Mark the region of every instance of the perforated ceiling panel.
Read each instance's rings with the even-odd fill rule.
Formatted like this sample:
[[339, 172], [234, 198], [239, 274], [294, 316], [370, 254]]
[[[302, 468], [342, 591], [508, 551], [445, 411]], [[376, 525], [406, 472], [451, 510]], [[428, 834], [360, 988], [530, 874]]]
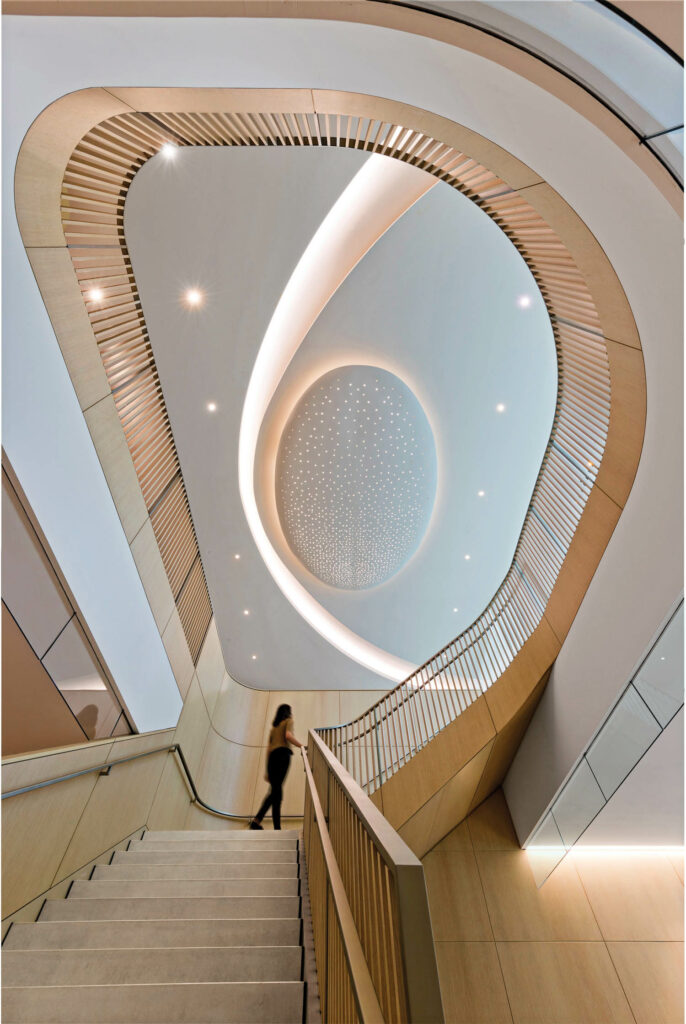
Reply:
[[295, 408], [282, 435], [276, 466], [276, 500], [282, 528], [292, 551], [314, 575], [324, 582], [343, 589], [363, 589], [379, 584], [395, 574], [416, 550], [428, 526], [436, 494], [437, 470], [435, 442], [427, 417], [415, 396], [395, 374], [370, 366], [345, 366], [325, 374], [308, 389]]

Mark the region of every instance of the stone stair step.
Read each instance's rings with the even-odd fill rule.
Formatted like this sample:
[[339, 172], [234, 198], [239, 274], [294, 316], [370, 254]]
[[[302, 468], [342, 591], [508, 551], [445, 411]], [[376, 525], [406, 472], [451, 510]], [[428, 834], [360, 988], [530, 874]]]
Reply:
[[225, 880], [272, 879], [296, 879], [298, 875], [298, 866], [296, 862], [285, 864], [187, 864], [173, 865], [121, 861], [107, 865], [97, 865], [91, 876], [91, 880], [142, 880], [183, 879], [200, 880], [221, 879]]
[[142, 838], [142, 842], [159, 841], [241, 841], [247, 838], [264, 843], [279, 842], [290, 842], [293, 846], [297, 843], [300, 831], [295, 829], [276, 831], [266, 829], [260, 832], [246, 828], [227, 830], [172, 830], [146, 831]]
[[268, 897], [279, 897], [298, 896], [300, 883], [298, 878], [283, 879], [255, 878], [249, 879], [196, 879], [176, 880], [170, 879], [124, 880], [77, 880], [71, 885], [67, 899], [100, 899], [152, 897], [195, 898]]
[[298, 918], [300, 914], [300, 898], [291, 896], [234, 897], [215, 897], [176, 898], [166, 897], [110, 898], [84, 899], [73, 898], [63, 899], [46, 899], [39, 915], [39, 921], [132, 920], [188, 919], [285, 918]]
[[243, 838], [228, 842], [205, 840], [177, 840], [159, 841], [131, 840], [127, 849], [134, 850], [144, 849], [159, 852], [171, 852], [175, 850], [198, 851], [216, 851], [250, 853], [254, 856], [267, 848], [272, 851], [290, 852], [295, 854], [296, 844], [288, 841], [274, 840], [267, 844], [251, 838]]
[[257, 851], [245, 851], [234, 849], [214, 849], [210, 850], [174, 849], [163, 851], [158, 851], [151, 848], [143, 848], [138, 847], [124, 851], [116, 851], [112, 863], [135, 861], [148, 864], [198, 864], [203, 863], [252, 864], [259, 860], [259, 863], [290, 864], [297, 864], [297, 851], [284, 850], [274, 851], [261, 849]]
[[301, 924], [297, 918], [252, 919], [171, 920], [57, 921], [41, 920], [35, 923], [16, 922], [10, 927], [3, 944], [3, 953], [9, 950], [70, 949], [183, 948], [201, 947], [294, 946], [300, 944]]
[[302, 946], [199, 948], [68, 950], [32, 950], [4, 951], [2, 959], [2, 987], [160, 984], [212, 982], [265, 982], [302, 980]]
[[303, 982], [289, 982], [241, 983], [236, 982], [171, 984], [20, 987], [6, 987], [3, 996], [3, 1024], [93, 1024], [94, 1020], [101, 1024], [174, 1024], [191, 1021], [195, 1024], [302, 1024], [304, 987]]

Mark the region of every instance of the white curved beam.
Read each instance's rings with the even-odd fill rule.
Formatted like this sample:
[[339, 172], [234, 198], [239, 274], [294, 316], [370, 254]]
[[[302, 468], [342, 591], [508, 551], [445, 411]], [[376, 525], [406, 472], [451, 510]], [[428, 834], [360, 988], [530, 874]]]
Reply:
[[291, 573], [270, 541], [259, 514], [254, 487], [255, 454], [261, 425], [270, 402], [289, 364], [312, 325], [337, 289], [360, 260], [398, 218], [438, 182], [430, 174], [391, 158], [372, 155], [341, 195], [317, 230], [290, 278], [277, 305], [260, 348], [247, 389], [240, 427], [238, 468], [241, 499], [250, 530], [260, 553], [277, 586], [303, 618], [323, 637], [340, 651], [372, 671], [397, 682], [409, 676], [416, 666], [385, 651], [364, 639], [345, 626], [322, 606]]

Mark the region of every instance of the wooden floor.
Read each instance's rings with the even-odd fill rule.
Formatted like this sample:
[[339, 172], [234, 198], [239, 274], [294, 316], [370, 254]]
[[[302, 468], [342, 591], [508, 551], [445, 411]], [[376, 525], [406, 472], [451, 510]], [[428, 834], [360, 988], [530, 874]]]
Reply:
[[447, 1023], [463, 1024], [683, 1024], [683, 864], [666, 854], [569, 855], [538, 888], [528, 854], [519, 849], [502, 791], [498, 791], [423, 858], [437, 952], [438, 966]]

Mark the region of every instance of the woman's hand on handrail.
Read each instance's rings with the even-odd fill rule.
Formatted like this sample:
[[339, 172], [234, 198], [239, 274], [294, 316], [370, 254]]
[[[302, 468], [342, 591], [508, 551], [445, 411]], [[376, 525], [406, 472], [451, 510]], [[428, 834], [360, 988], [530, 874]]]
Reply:
[[285, 735], [287, 742], [299, 748], [304, 748], [305, 745], [300, 742], [293, 734], [288, 731], [287, 730]]

